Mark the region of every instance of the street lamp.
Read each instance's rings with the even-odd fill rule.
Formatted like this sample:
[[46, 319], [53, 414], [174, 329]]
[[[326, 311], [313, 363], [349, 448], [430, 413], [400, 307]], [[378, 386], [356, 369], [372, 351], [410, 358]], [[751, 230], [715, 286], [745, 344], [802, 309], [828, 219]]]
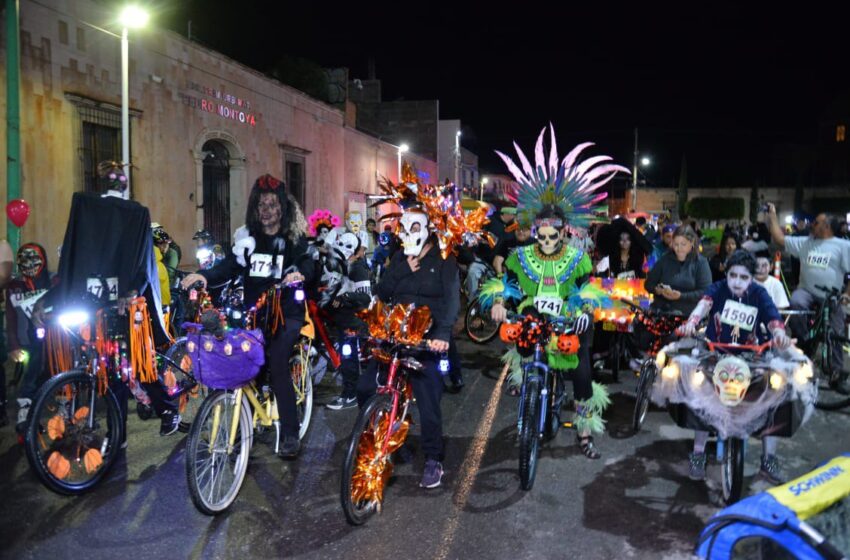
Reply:
[[645, 167], [649, 166], [651, 163], [651, 161], [649, 157], [644, 156], [644, 157], [641, 158], [641, 165]]
[[138, 6], [130, 5], [125, 7], [120, 15], [119, 20], [122, 26], [121, 51], [121, 76], [122, 80], [121, 91], [122, 104], [121, 109], [122, 143], [122, 163], [124, 174], [127, 179], [127, 186], [125, 198], [129, 199], [131, 186], [130, 181], [130, 141], [129, 118], [129, 51], [128, 32], [129, 28], [138, 29], [147, 25], [149, 17], [148, 13]]
[[460, 143], [461, 131], [457, 129], [456, 133], [455, 148], [455, 178], [454, 182], [456, 186], [459, 184], [459, 172], [461, 165]]
[[[633, 212], [637, 212], [637, 193], [638, 171], [639, 154], [638, 145], [638, 128], [634, 128], [634, 153], [632, 177], [632, 203], [631, 207]], [[645, 156], [640, 159], [640, 164], [645, 167], [651, 165], [651, 160], [649, 157]]]
[[401, 183], [402, 158], [402, 154], [408, 152], [410, 148], [408, 144], [403, 143], [398, 147], [397, 156], [398, 160], [397, 167], [397, 172], [398, 182]]
[[480, 183], [480, 195], [479, 200], [483, 201], [484, 187], [488, 182], [488, 178], [487, 177], [483, 177]]

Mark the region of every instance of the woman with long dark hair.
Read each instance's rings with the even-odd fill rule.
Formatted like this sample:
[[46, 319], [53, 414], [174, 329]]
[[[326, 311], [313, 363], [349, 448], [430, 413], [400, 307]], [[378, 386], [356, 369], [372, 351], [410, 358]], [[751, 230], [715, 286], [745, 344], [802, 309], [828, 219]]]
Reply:
[[737, 235], [731, 231], [726, 231], [723, 235], [721, 242], [718, 248], [718, 252], [709, 260], [709, 264], [712, 276], [712, 282], [716, 282], [725, 279], [726, 273], [726, 261], [728, 257], [741, 247]]
[[312, 281], [315, 267], [307, 253], [306, 221], [296, 200], [286, 193], [284, 183], [269, 175], [263, 175], [255, 181], [249, 197], [246, 214], [246, 224], [234, 234], [236, 241], [229, 256], [214, 268], [189, 275], [183, 281], [184, 288], [199, 282], [215, 285], [241, 275], [243, 279], [245, 304], [252, 306], [264, 292], [278, 284], [283, 285], [280, 307], [285, 319], [283, 326], [272, 335], [267, 333], [266, 343], [270, 381], [276, 400], [281, 420], [283, 436], [280, 454], [283, 458], [295, 458], [300, 448], [296, 398], [289, 369], [290, 356], [304, 322], [305, 312], [304, 300], [297, 302], [292, 284]]

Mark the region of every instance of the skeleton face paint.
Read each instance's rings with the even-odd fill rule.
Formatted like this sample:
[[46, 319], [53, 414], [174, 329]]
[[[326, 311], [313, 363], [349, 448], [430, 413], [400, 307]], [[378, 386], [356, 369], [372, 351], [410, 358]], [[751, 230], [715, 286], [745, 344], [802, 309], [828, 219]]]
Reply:
[[357, 251], [359, 243], [357, 235], [347, 232], [336, 237], [334, 244], [334, 248], [347, 260]]
[[737, 297], [741, 297], [749, 287], [752, 281], [752, 276], [747, 268], [739, 265], [734, 265], [727, 272], [727, 284], [731, 292]]
[[352, 233], [357, 234], [359, 233], [363, 223], [362, 215], [358, 212], [349, 212], [346, 217], [346, 224], [348, 228]]
[[767, 278], [770, 272], [771, 265], [770, 260], [764, 257], [758, 257], [756, 260], [756, 268], [755, 275], [756, 279], [760, 282], [764, 282]]
[[554, 254], [560, 247], [563, 237], [562, 230], [558, 230], [548, 224], [537, 228], [536, 235], [541, 252], [547, 255]]
[[421, 252], [429, 235], [428, 226], [428, 219], [425, 214], [418, 212], [405, 212], [400, 219], [400, 226], [399, 235], [404, 247], [404, 254], [410, 256], [418, 256]]
[[330, 230], [330, 228], [322, 226], [319, 226], [317, 230], [317, 240], [320, 241], [324, 241], [328, 234]]
[[31, 278], [35, 278], [42, 272], [44, 265], [44, 259], [38, 248], [32, 245], [24, 245], [19, 250], [17, 256], [17, 264], [22, 275]]

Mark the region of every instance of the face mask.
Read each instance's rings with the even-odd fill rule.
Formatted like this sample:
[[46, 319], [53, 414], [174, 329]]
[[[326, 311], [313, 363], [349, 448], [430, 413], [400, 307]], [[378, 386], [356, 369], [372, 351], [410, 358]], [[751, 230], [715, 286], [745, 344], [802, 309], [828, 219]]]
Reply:
[[347, 260], [357, 251], [359, 242], [358, 238], [355, 234], [347, 232], [336, 238], [334, 245], [335, 250], [339, 253]]
[[[408, 256], [419, 256], [429, 235], [428, 227], [428, 219], [426, 215], [418, 212], [405, 212], [400, 219], [400, 228], [399, 235], [404, 247], [404, 254]], [[412, 231], [414, 224], [419, 224], [419, 230], [415, 232]]]
[[748, 270], [743, 266], [735, 265], [730, 268], [727, 272], [727, 284], [731, 292], [737, 297], [741, 297], [746, 292], [752, 281], [752, 276]]
[[31, 246], [23, 246], [18, 252], [17, 264], [22, 275], [31, 278], [37, 277], [43, 271], [44, 261], [40, 252], [35, 248]]
[[346, 224], [348, 228], [352, 233], [357, 234], [359, 233], [362, 226], [362, 215], [358, 212], [352, 212], [347, 215], [346, 220]]
[[538, 244], [542, 253], [546, 255], [552, 255], [559, 249], [562, 239], [562, 235], [560, 231], [551, 226], [542, 226], [537, 228], [536, 236]]

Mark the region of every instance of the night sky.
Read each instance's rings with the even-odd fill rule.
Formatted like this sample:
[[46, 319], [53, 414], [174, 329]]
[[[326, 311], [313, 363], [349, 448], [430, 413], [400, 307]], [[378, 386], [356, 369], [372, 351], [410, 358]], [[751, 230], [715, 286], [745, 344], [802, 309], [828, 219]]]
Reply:
[[206, 44], [264, 72], [284, 53], [314, 60], [325, 67], [348, 66], [351, 78], [366, 78], [368, 57], [374, 57], [385, 99], [440, 99], [441, 117], [462, 119], [464, 145], [478, 154], [483, 172], [503, 172], [503, 165], [493, 156], [493, 149], [510, 150], [513, 138], [530, 152], [538, 131], [550, 121], [555, 125], [562, 152], [579, 141], [596, 141], [599, 151], [631, 166], [634, 126], [640, 128], [640, 149], [655, 162], [645, 173], [649, 185], [672, 186], [678, 179], [683, 154], [687, 159], [690, 186], [769, 184], [776, 181], [774, 155], [778, 146], [817, 143], [818, 123], [839, 108], [841, 114], [850, 113], [850, 44], [845, 21], [835, 13], [796, 4], [795, 9], [764, 12], [755, 7], [689, 2], [668, 9], [635, 2], [623, 7], [608, 3], [565, 3], [558, 9], [551, 3], [512, 2], [510, 10], [483, 3], [436, 8], [434, 2], [350, 3], [193, 0], [176, 5], [161, 1], [159, 23], [186, 34], [186, 21], [193, 20], [193, 35]]

